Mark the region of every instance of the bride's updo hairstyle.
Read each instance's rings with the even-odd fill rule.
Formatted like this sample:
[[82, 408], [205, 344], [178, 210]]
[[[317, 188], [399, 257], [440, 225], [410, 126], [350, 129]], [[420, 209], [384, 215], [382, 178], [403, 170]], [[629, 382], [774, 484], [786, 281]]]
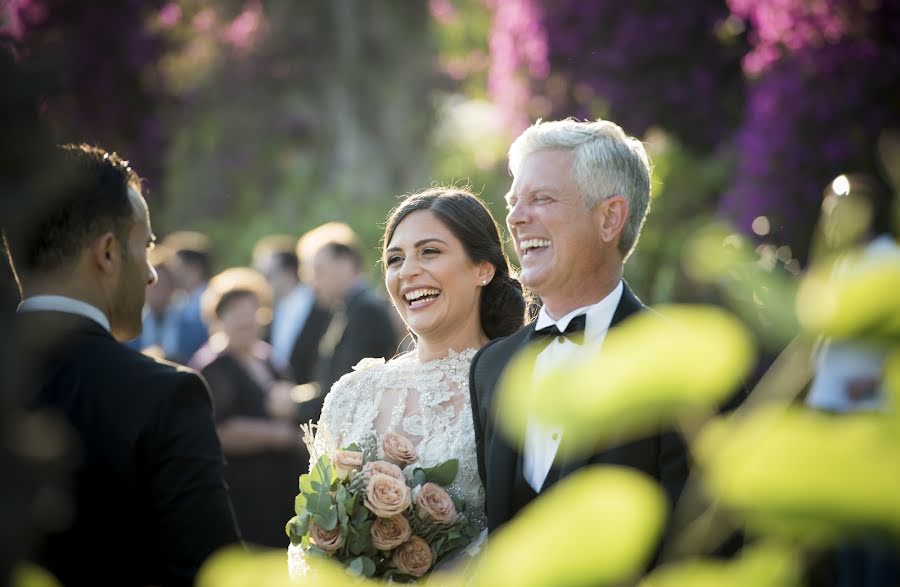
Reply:
[[512, 277], [509, 262], [502, 245], [500, 228], [482, 201], [476, 196], [466, 190], [457, 188], [432, 188], [406, 197], [388, 216], [382, 246], [386, 247], [390, 242], [399, 223], [409, 214], [418, 210], [429, 210], [461, 242], [470, 261], [474, 263], [486, 261], [495, 267], [494, 277], [482, 290], [480, 301], [480, 320], [483, 331], [491, 339], [510, 335], [524, 324], [526, 304], [522, 286], [518, 280]]

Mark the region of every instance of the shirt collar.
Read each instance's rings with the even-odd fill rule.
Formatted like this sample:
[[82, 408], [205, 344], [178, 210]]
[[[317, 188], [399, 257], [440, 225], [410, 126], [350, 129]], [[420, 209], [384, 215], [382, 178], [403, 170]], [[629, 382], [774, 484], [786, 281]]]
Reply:
[[52, 295], [37, 295], [26, 298], [19, 305], [16, 312], [45, 311], [55, 311], [79, 315], [94, 321], [110, 333], [110, 324], [107, 317], [99, 308], [80, 300], [64, 296]]
[[575, 309], [557, 320], [553, 319], [548, 313], [544, 307], [541, 308], [534, 328], [539, 329], [554, 325], [563, 332], [573, 318], [581, 314], [586, 314], [585, 337], [587, 341], [592, 341], [608, 329], [622, 296], [624, 288], [622, 280], [610, 293], [597, 303]]

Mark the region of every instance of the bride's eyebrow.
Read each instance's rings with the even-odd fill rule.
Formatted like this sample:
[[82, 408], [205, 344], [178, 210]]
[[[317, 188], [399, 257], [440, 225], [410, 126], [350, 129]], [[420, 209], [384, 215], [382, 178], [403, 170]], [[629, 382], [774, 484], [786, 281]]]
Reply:
[[[417, 248], [425, 244], [432, 242], [437, 242], [442, 244], [447, 245], [447, 243], [441, 239], [434, 237], [418, 240], [413, 246]], [[397, 251], [401, 251], [401, 248], [396, 246], [385, 249], [385, 253], [388, 253]]]

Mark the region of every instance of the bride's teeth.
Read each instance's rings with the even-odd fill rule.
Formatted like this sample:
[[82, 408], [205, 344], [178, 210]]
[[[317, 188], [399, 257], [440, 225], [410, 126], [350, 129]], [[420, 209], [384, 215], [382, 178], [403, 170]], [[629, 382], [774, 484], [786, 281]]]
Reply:
[[[436, 296], [440, 294], [439, 290], [432, 288], [423, 288], [415, 290], [405, 293], [404, 297], [408, 303], [413, 304], [420, 300], [422, 298], [426, 296]], [[426, 300], [422, 300], [423, 303]]]

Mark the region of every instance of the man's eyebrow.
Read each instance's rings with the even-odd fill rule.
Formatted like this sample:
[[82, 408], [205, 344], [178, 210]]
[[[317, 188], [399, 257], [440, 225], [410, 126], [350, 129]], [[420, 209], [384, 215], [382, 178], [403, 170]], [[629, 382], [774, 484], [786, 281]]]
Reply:
[[[446, 245], [447, 243], [441, 239], [436, 237], [430, 237], [418, 241], [414, 243], [414, 247], [419, 247], [430, 242], [438, 242], [442, 244]], [[400, 248], [395, 246], [396, 247], [391, 247], [385, 250], [386, 253], [402, 250]]]

